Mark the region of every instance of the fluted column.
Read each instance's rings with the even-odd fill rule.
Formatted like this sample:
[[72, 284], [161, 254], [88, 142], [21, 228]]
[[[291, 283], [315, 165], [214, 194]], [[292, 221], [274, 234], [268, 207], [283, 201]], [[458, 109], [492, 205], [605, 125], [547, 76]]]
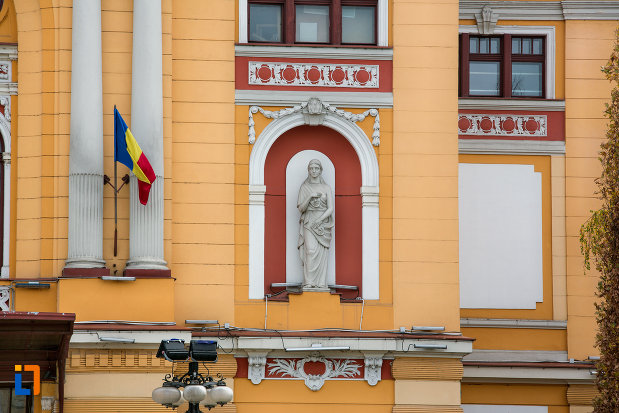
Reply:
[[162, 35], [161, 2], [149, 0], [133, 0], [133, 36], [132, 83], [131, 130], [151, 164], [157, 178], [151, 188], [150, 196], [147, 205], [141, 205], [138, 196], [136, 176], [131, 176], [130, 239], [130, 258], [127, 264], [127, 270], [168, 270], [163, 257], [163, 189], [164, 182], [163, 165], [163, 107], [162, 84]]
[[69, 213], [68, 256], [65, 269], [77, 269], [100, 268], [105, 266], [102, 253], [103, 230], [103, 133], [102, 80], [101, 17], [101, 0], [80, 0], [73, 2], [71, 100], [69, 181]]

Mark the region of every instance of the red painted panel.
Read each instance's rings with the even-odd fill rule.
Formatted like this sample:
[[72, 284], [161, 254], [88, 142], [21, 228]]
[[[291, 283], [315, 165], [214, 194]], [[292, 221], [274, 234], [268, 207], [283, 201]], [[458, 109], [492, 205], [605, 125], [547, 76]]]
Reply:
[[[286, 228], [285, 200], [286, 184], [286, 167], [291, 158], [297, 153], [304, 150], [316, 150], [326, 155], [334, 165], [336, 173], [335, 204], [336, 228], [335, 246], [337, 251], [336, 268], [336, 283], [347, 285], [357, 285], [361, 291], [361, 277], [362, 273], [361, 260], [362, 243], [361, 238], [361, 170], [358, 158], [353, 148], [344, 137], [332, 129], [321, 126], [300, 126], [289, 131], [280, 136], [270, 149], [265, 166], [265, 183], [266, 187], [265, 206], [265, 292], [270, 293], [270, 283], [285, 282], [286, 278], [285, 248]], [[347, 292], [342, 295], [351, 298], [356, 296], [357, 292]]]
[[520, 115], [547, 115], [547, 136], [543, 137], [537, 136], [515, 135], [459, 135], [459, 139], [476, 139], [509, 140], [528, 140], [551, 141], [565, 141], [565, 112], [559, 111], [530, 111], [516, 110], [512, 111], [496, 110], [460, 110], [459, 114], [480, 114], [495, 115], [499, 114]]
[[[235, 88], [243, 90], [266, 90], [307, 91], [314, 90], [318, 91], [375, 92], [392, 92], [392, 60], [365, 60], [341, 59], [333, 60], [308, 58], [310, 59], [289, 58], [247, 57], [242, 56], [235, 58]], [[248, 70], [250, 61], [288, 63], [325, 63], [332, 64], [379, 65], [379, 88], [374, 88], [333, 87], [303, 86], [263, 85], [249, 85], [249, 72]]]

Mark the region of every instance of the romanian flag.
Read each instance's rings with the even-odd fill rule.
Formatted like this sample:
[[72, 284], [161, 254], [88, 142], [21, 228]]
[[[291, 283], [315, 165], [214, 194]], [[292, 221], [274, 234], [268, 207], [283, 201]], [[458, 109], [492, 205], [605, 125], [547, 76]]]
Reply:
[[114, 112], [114, 138], [115, 144], [114, 161], [122, 163], [130, 169], [135, 175], [138, 180], [139, 197], [141, 204], [146, 205], [148, 200], [151, 185], [155, 181], [156, 177], [151, 165], [118, 111], [115, 107]]

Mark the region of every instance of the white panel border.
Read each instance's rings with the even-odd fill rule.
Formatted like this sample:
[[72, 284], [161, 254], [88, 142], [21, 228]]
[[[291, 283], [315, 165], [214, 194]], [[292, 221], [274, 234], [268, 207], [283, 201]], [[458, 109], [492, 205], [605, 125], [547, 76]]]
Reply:
[[[531, 35], [546, 35], [546, 95], [545, 99], [555, 99], [555, 65], [556, 53], [555, 26], [502, 26], [496, 25], [494, 32], [496, 34]], [[470, 26], [460, 26], [459, 33], [479, 34], [477, 26]]]
[[[377, 45], [385, 47], [388, 46], [388, 0], [378, 0], [377, 15], [378, 32]], [[248, 4], [247, 0], [239, 0], [239, 17], [238, 21], [239, 27], [239, 43], [248, 43]]]
[[[360, 190], [362, 198], [362, 277], [363, 299], [379, 300], [379, 172], [378, 161], [371, 142], [359, 126], [327, 111], [323, 124], [344, 136], [355, 150], [361, 166], [362, 186]], [[305, 124], [303, 113], [296, 113], [272, 121], [261, 133], [252, 149], [249, 164], [249, 299], [264, 299], [264, 195], [266, 191], [264, 184], [264, 170], [266, 158], [271, 147], [278, 137], [288, 130]]]

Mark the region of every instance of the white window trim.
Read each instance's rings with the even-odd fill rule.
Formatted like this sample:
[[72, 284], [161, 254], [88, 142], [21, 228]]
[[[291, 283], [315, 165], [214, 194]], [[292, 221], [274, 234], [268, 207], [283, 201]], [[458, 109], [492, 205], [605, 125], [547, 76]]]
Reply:
[[[332, 113], [327, 111], [323, 124], [344, 136], [354, 149], [360, 162], [362, 183], [360, 190], [362, 201], [362, 293], [364, 299], [375, 300], [379, 299], [379, 176], [378, 161], [373, 147], [369, 139], [359, 126]], [[265, 196], [266, 190], [264, 183], [265, 162], [269, 151], [273, 144], [284, 132], [307, 123], [302, 112], [274, 119], [261, 133], [252, 149], [249, 162], [249, 299], [264, 299], [264, 291]]]
[[[378, 35], [377, 44], [379, 46], [388, 47], [388, 0], [378, 0], [377, 11], [377, 20], [378, 24], [377, 37]], [[239, 0], [239, 44], [248, 43], [248, 0]]]
[[[555, 61], [556, 57], [555, 26], [500, 26], [496, 25], [494, 34], [503, 35], [501, 34], [524, 35], [545, 35], [546, 37], [546, 88], [546, 94], [545, 99], [555, 99]], [[460, 26], [459, 33], [479, 34], [477, 26]]]

